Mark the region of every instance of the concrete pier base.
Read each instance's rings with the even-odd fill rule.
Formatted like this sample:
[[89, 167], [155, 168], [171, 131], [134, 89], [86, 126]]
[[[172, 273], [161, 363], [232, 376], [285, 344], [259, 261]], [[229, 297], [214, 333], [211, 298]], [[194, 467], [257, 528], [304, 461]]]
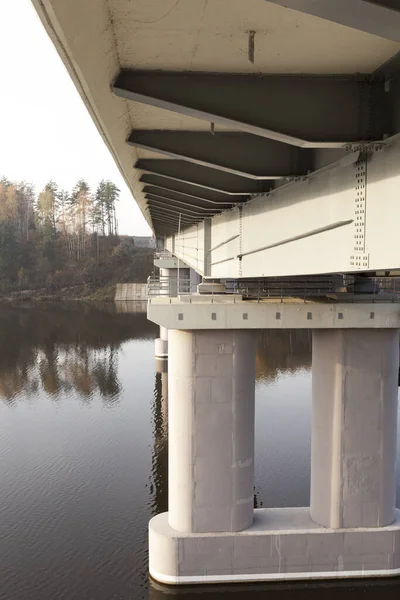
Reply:
[[245, 531], [203, 534], [177, 532], [169, 526], [168, 513], [159, 514], [151, 520], [149, 527], [150, 573], [155, 580], [168, 584], [189, 584], [276, 581], [372, 577], [388, 577], [400, 575], [400, 511], [396, 509], [394, 524], [380, 528], [334, 529], [325, 528], [311, 520], [309, 508], [283, 508], [277, 509], [258, 509], [254, 511], [254, 524]]

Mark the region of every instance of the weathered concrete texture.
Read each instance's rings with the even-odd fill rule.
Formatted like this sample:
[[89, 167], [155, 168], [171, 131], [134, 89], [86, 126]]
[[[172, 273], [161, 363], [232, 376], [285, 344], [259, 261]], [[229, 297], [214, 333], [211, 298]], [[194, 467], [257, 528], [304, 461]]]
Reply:
[[313, 405], [311, 476], [311, 516], [319, 524], [333, 528], [380, 527], [391, 524], [395, 518], [395, 500], [398, 374], [399, 356], [399, 330], [348, 329], [332, 331], [326, 330], [313, 330], [313, 357], [312, 361]]
[[250, 331], [208, 331], [194, 332], [169, 330], [169, 521], [172, 528], [184, 532], [195, 532], [238, 531], [249, 527], [253, 520], [254, 434], [255, 346], [255, 335]]
[[192, 533], [181, 533], [171, 528], [168, 521], [168, 513], [161, 514], [151, 519], [149, 529], [150, 573], [154, 579], [165, 583], [176, 584], [249, 581], [374, 577], [400, 575], [400, 511], [396, 510], [396, 521], [390, 526], [377, 529], [365, 528], [354, 530], [338, 529], [326, 529], [316, 524], [310, 517], [308, 508], [287, 508], [283, 509], [256, 509], [253, 525], [246, 531], [203, 535]]
[[117, 284], [116, 287], [115, 301], [143, 301], [147, 300], [147, 284], [129, 283], [127, 284]]

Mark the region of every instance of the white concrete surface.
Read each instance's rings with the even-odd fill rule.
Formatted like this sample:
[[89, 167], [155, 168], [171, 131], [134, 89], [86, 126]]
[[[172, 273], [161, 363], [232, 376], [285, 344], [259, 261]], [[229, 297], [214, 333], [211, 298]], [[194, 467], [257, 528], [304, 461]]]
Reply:
[[209, 296], [205, 295], [195, 295], [176, 298], [150, 298], [148, 305], [148, 319], [169, 329], [195, 330], [208, 329], [343, 329], [359, 328], [387, 329], [400, 327], [400, 305], [395, 303], [335, 303], [291, 302], [263, 301], [259, 302], [243, 301], [240, 296], [226, 295]]
[[160, 338], [156, 338], [155, 341], [155, 354], [156, 358], [164, 359], [168, 358], [168, 340], [165, 340]]
[[326, 527], [337, 528], [381, 527], [391, 524], [395, 518], [395, 502], [399, 345], [399, 331], [395, 329], [349, 329], [345, 330], [313, 330], [312, 376], [313, 401], [312, 422], [311, 489], [311, 516], [318, 523]]
[[160, 337], [155, 339], [155, 355], [157, 359], [168, 359], [168, 329], [160, 325]]
[[255, 342], [254, 333], [247, 331], [202, 331], [194, 332], [169, 330], [169, 523], [172, 528], [184, 532], [223, 532], [243, 530], [250, 526], [253, 519], [254, 439]]
[[274, 581], [376, 577], [387, 577], [400, 575], [400, 511], [396, 510], [396, 519], [392, 525], [380, 528], [340, 529], [328, 529], [316, 524], [310, 517], [308, 508], [283, 508], [277, 509], [258, 509], [254, 511], [255, 517], [253, 525], [245, 531], [207, 534], [183, 533], [171, 528], [167, 513], [159, 514], [149, 522], [149, 549], [150, 573], [154, 579], [167, 584], [178, 584]]

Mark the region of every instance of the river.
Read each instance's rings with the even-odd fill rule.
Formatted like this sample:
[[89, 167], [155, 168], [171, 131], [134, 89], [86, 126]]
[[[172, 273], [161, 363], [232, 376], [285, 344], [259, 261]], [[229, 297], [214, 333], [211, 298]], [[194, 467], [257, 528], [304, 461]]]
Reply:
[[[181, 600], [201, 599], [206, 600], [288, 600], [316, 600], [340, 593], [355, 599], [391, 598], [400, 592], [400, 580], [304, 584], [273, 584], [170, 588], [149, 582], [147, 562], [147, 523], [152, 516], [167, 509], [167, 398], [166, 377], [155, 370], [154, 341], [159, 329], [147, 320], [145, 314], [120, 313], [84, 307], [41, 306], [0, 307], [0, 535], [0, 600], [167, 600], [172, 595]], [[256, 453], [255, 506], [308, 506], [310, 479], [311, 360], [311, 337], [308, 331], [258, 333], [256, 400]], [[400, 497], [400, 480], [398, 476], [398, 501]]]

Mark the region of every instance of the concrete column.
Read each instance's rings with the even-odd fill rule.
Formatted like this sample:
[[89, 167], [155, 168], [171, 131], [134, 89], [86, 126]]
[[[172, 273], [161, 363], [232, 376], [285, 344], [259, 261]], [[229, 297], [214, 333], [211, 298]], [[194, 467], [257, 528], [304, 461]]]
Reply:
[[155, 354], [156, 358], [162, 359], [166, 359], [168, 356], [168, 329], [160, 325], [160, 337], [155, 340]]
[[190, 268], [190, 290], [191, 294], [193, 294], [197, 293], [197, 287], [201, 282], [202, 278], [201, 277], [194, 269]]
[[169, 297], [177, 297], [178, 293], [177, 282], [177, 268], [160, 268], [160, 277], [162, 278], [162, 282], [165, 295], [169, 295]]
[[169, 330], [169, 524], [173, 529], [183, 532], [229, 532], [245, 530], [253, 523], [254, 435], [255, 347], [255, 332], [243, 330], [209, 330], [187, 331]]
[[381, 527], [391, 524], [395, 518], [395, 477], [399, 351], [399, 329], [340, 329], [336, 330], [313, 330], [312, 379], [313, 393], [311, 480], [311, 518], [325, 527], [336, 528]]
[[[189, 267], [181, 267], [179, 270], [179, 278], [180, 284], [178, 288], [178, 268], [160, 268], [160, 276], [164, 279], [165, 295], [169, 295], [169, 297], [177, 297], [181, 293], [189, 293], [190, 271]], [[168, 285], [165, 283], [168, 282]]]

